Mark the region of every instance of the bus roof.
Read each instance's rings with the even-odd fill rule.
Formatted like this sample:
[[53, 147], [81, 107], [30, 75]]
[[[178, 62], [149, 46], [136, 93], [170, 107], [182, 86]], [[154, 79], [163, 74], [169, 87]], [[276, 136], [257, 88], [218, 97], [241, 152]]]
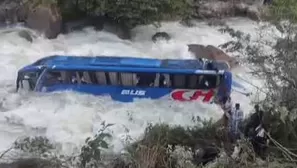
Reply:
[[[204, 69], [204, 63], [196, 59], [162, 59], [144, 58], [140, 58], [124, 56], [93, 56], [95, 57], [87, 56], [70, 56], [54, 55], [45, 57], [27, 66], [20, 70], [21, 71], [31, 69], [40, 69], [40, 67], [45, 67], [51, 69], [73, 70], [78, 69], [90, 70], [103, 69], [112, 71], [112, 69], [117, 69], [117, 71], [126, 71], [143, 69], [139, 71], [146, 71], [144, 70], [152, 71], [156, 70], [167, 71], [183, 71], [187, 72], [210, 71], [215, 71], [213, 70], [208, 70]], [[228, 71], [229, 67], [228, 63], [224, 62], [219, 62], [213, 61], [213, 65], [222, 73], [227, 70]]]

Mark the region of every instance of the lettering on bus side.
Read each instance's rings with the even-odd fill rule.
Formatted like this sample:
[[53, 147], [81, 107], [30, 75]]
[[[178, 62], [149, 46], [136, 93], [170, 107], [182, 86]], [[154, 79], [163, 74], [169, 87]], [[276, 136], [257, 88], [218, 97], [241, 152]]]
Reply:
[[214, 92], [211, 88], [211, 90], [179, 90], [174, 91], [171, 93], [171, 97], [175, 100], [182, 101], [192, 101], [197, 100], [202, 97], [203, 97], [203, 102], [210, 102], [214, 96]]
[[127, 89], [121, 91], [121, 95], [132, 95], [141, 96], [145, 96], [146, 92], [145, 90], [125, 90]]

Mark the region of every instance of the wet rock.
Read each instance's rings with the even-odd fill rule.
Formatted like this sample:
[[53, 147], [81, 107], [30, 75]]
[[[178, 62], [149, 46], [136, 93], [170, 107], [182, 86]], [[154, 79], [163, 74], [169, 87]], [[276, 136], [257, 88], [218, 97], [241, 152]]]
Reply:
[[60, 32], [61, 34], [62, 28], [62, 19], [61, 14], [58, 7], [54, 5], [50, 5], [48, 6], [39, 6], [37, 7], [33, 10], [29, 12], [28, 17], [26, 20], [26, 25], [27, 27], [38, 31], [44, 34], [47, 38], [52, 39], [57, 37]]
[[171, 39], [170, 35], [168, 33], [164, 32], [159, 32], [155, 33], [152, 37], [152, 41], [155, 42], [159, 39], [163, 39], [167, 40], [167, 41]]
[[25, 30], [22, 30], [18, 32], [18, 35], [23, 38], [30, 42], [33, 42], [33, 36], [30, 32]]
[[102, 30], [103, 28], [104, 21], [102, 17], [85, 17], [87, 18], [78, 19], [80, 20], [71, 21], [63, 23], [63, 33], [69, 33], [75, 31], [79, 31], [86, 27], [90, 27], [89, 26], [93, 27], [97, 30]]
[[236, 59], [231, 57], [228, 55], [223, 51], [216, 47], [211, 45], [205, 46], [198, 44], [189, 44], [188, 46], [188, 50], [194, 54], [197, 59], [202, 58], [219, 61], [225, 61], [229, 63], [231, 69], [235, 67], [238, 63]]
[[263, 6], [261, 2], [252, 0], [251, 1], [247, 0], [243, 0], [245, 1], [207, 1], [198, 5], [196, 5], [197, 9], [193, 17], [205, 19], [214, 18], [220, 18], [236, 16], [248, 17], [253, 20], [260, 20], [260, 11]]
[[25, 28], [8, 28], [10, 29], [6, 29], [2, 31], [1, 30], [1, 34], [16, 34], [20, 37], [21, 37], [30, 42], [32, 42], [36, 37], [37, 39], [37, 36], [35, 32], [29, 29]]
[[184, 19], [180, 21], [180, 24], [187, 27], [194, 27], [195, 25], [195, 24], [194, 20], [190, 19]]
[[225, 21], [224, 21], [220, 19], [209, 19], [207, 23], [209, 26], [226, 26], [226, 25]]
[[124, 39], [131, 39], [131, 33], [130, 28], [128, 28], [125, 24], [120, 22], [118, 23], [114, 20], [109, 18], [105, 18], [104, 21], [103, 30], [117, 35], [119, 38]]
[[260, 9], [254, 6], [255, 7], [248, 7], [247, 10], [247, 17], [251, 19], [252, 20], [256, 21], [260, 21], [261, 17], [261, 14]]
[[205, 165], [210, 162], [215, 160], [219, 155], [220, 150], [216, 147], [213, 145], [209, 145], [205, 146], [202, 146], [196, 147], [193, 157], [193, 160], [194, 164], [199, 165]]
[[236, 4], [234, 9], [235, 13], [235, 16], [241, 16], [250, 18], [252, 20], [259, 21], [261, 16], [260, 10], [261, 10], [260, 6], [254, 5], [250, 5], [242, 3], [237, 3], [239, 4]]
[[199, 5], [196, 12], [195, 17], [204, 19], [205, 18], [221, 18], [227, 16], [232, 16], [233, 12], [234, 14], [233, 6], [230, 2], [218, 1], [209, 1], [204, 3], [203, 3]]
[[14, 24], [18, 22], [23, 22], [27, 16], [29, 8], [28, 10], [27, 5], [24, 4], [25, 1], [23, 0], [3, 0], [1, 1], [0, 2], [0, 22], [10, 24]]
[[88, 17], [75, 21], [68, 22], [63, 25], [63, 33], [69, 33], [69, 32], [82, 30], [83, 28], [88, 27], [90, 26], [95, 28], [95, 30], [101, 31], [103, 30], [117, 35], [119, 38], [124, 39], [131, 39], [131, 33], [130, 29], [125, 25], [126, 24], [120, 23], [106, 16], [96, 16], [92, 17]]

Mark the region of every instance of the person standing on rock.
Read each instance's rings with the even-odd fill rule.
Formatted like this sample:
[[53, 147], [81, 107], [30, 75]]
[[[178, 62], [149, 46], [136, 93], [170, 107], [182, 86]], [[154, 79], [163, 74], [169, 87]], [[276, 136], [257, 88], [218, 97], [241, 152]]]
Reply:
[[252, 114], [248, 121], [248, 122], [245, 127], [244, 132], [245, 137], [249, 137], [252, 133], [253, 135], [257, 127], [263, 123], [263, 113], [265, 113], [261, 110], [260, 109], [259, 105], [258, 104], [254, 106], [255, 111], [256, 112]]
[[239, 140], [241, 131], [240, 129], [242, 125], [244, 115], [239, 103], [236, 103], [235, 106], [236, 107], [231, 110], [231, 115], [228, 116], [230, 122], [229, 123], [229, 136], [231, 140], [231, 143], [234, 143], [238, 138]]
[[223, 126], [227, 128], [228, 126], [229, 120], [228, 122], [229, 118], [228, 116], [232, 115], [231, 114], [231, 112], [233, 104], [230, 96], [226, 97], [224, 97], [222, 101], [221, 108], [222, 108], [224, 112], [223, 119]]
[[224, 133], [223, 134], [226, 141], [226, 142], [229, 141], [229, 136], [228, 134], [229, 130], [228, 126], [229, 128], [229, 120], [231, 113], [231, 111], [233, 104], [230, 96], [227, 96], [223, 97], [220, 104], [222, 109], [224, 113], [222, 118], [223, 130]]
[[263, 159], [265, 159], [265, 155], [269, 141], [268, 137], [265, 132], [267, 131], [265, 126], [261, 123], [255, 130], [253, 135], [250, 138], [251, 142], [253, 146], [255, 153]]
[[265, 153], [267, 149], [267, 146], [269, 142], [267, 135], [265, 133], [267, 130], [266, 126], [263, 122], [263, 115], [264, 113], [260, 108], [258, 104], [254, 106], [255, 111], [252, 115], [248, 121], [247, 125], [245, 127], [244, 133], [245, 137], [249, 139], [252, 143], [255, 153], [261, 157], [263, 160], [265, 157]]

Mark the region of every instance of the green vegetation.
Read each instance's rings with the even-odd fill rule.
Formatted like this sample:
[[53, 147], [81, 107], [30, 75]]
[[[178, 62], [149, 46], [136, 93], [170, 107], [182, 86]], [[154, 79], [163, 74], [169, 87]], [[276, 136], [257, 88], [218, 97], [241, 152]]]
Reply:
[[[272, 139], [271, 140], [270, 155], [282, 160], [282, 162], [287, 161], [296, 163], [297, 156], [296, 152], [297, 142], [297, 89], [297, 78], [296, 74], [297, 60], [296, 54], [297, 50], [297, 33], [296, 29], [297, 13], [297, 1], [291, 0], [286, 1], [274, 0], [272, 5], [269, 9], [269, 22], [276, 26], [277, 29], [282, 33], [280, 37], [277, 38], [275, 43], [272, 43], [260, 38], [257, 44], [251, 42], [250, 36], [226, 27], [224, 31], [229, 33], [235, 40], [221, 46], [230, 51], [238, 51], [242, 54], [248, 56], [247, 60], [250, 64], [254, 65], [252, 73], [260, 78], [265, 80], [266, 89], [266, 97], [263, 101], [259, 102], [265, 110], [264, 118], [264, 122], [269, 129], [268, 132]], [[259, 32], [259, 38], [263, 32], [261, 29]]]
[[283, 20], [288, 20], [292, 23], [296, 23], [297, 19], [297, 1], [293, 0], [288, 0], [284, 1], [280, 0], [273, 0], [272, 6], [269, 8], [270, 16], [269, 20], [274, 22], [278, 21]]
[[[262, 37], [257, 44], [253, 43], [250, 36], [227, 27], [219, 31], [230, 34], [234, 40], [220, 46], [230, 52], [239, 52], [243, 55], [247, 55], [247, 61], [254, 65], [253, 74], [265, 80], [267, 88], [265, 100], [258, 102], [265, 111], [264, 118], [264, 124], [268, 127], [267, 134], [271, 140], [268, 149], [268, 156], [265, 163], [260, 163], [247, 140], [243, 139], [237, 144], [243, 151], [237, 159], [226, 155], [220, 157], [213, 163], [206, 166], [215, 168], [224, 167], [292, 167], [297, 166], [297, 99], [297, 56], [297, 33], [296, 29], [297, 13], [297, 1], [291, 0], [274, 0], [272, 6], [269, 7], [268, 19], [282, 32], [282, 36], [278, 38], [276, 43], [266, 42]], [[210, 121], [199, 121], [203, 125], [190, 128], [185, 128], [177, 126], [171, 127], [165, 124], [149, 125], [145, 131], [142, 139], [126, 146], [127, 153], [110, 155], [106, 156], [104, 152], [109, 146], [107, 142], [111, 136], [105, 129], [113, 125], [103, 123], [102, 128], [94, 138], [87, 138], [86, 143], [81, 149], [79, 154], [72, 156], [61, 156], [55, 151], [56, 146], [44, 137], [26, 138], [16, 142], [12, 148], [3, 153], [0, 157], [9, 156], [13, 149], [28, 153], [39, 159], [38, 163], [43, 162], [54, 167], [71, 167], [86, 168], [94, 166], [110, 167], [149, 168], [197, 168], [202, 166], [200, 165], [202, 158], [193, 153], [197, 149], [202, 149], [209, 146], [214, 153], [217, 149], [222, 154], [232, 152], [229, 143], [225, 141], [224, 135], [218, 123]], [[185, 18], [191, 15], [188, 9], [192, 3], [181, 0], [141, 1], [137, 3], [133, 1], [101, 1], [91, 0], [82, 1], [78, 0], [74, 1], [65, 0], [56, 2], [63, 10], [63, 15], [68, 19], [75, 19], [79, 16], [92, 16], [100, 14], [108, 15], [118, 21], [129, 21], [130, 26], [149, 23], [164, 19], [180, 17]], [[274, 52], [268, 53], [267, 48]], [[290, 22], [280, 22], [286, 20]]]
[[64, 20], [75, 20], [87, 16], [107, 16], [113, 19], [118, 22], [128, 24], [125, 26], [132, 27], [141, 24], [148, 24], [156, 22], [163, 20], [169, 20], [182, 19], [190, 17], [193, 10], [192, 8], [194, 2], [191, 0], [54, 0], [48, 1], [40, 0], [36, 0], [34, 4], [56, 4], [61, 8], [62, 14]]

